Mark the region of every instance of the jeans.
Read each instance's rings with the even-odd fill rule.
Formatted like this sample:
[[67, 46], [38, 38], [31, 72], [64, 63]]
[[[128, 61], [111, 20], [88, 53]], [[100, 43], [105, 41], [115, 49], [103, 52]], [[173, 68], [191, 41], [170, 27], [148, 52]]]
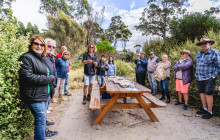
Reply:
[[48, 102], [35, 102], [37, 103], [32, 103], [28, 104], [29, 107], [34, 117], [35, 133], [35, 140], [46, 140], [45, 138], [46, 122], [47, 107]]
[[100, 87], [103, 87], [104, 86], [104, 82], [103, 77], [105, 76], [97, 76], [97, 80]]
[[169, 96], [169, 88], [168, 90], [169, 77], [167, 77], [163, 80], [162, 80], [159, 82], [162, 94], [162, 96], [164, 92], [168, 98]]
[[64, 93], [68, 93], [68, 85], [69, 77], [69, 73], [67, 73], [65, 81], [64, 89]]
[[150, 85], [152, 93], [157, 93], [157, 82], [155, 78], [155, 74], [153, 73], [148, 73], [148, 78]]
[[145, 83], [146, 73], [136, 73], [136, 79], [137, 83], [141, 84], [141, 85], [145, 86]]

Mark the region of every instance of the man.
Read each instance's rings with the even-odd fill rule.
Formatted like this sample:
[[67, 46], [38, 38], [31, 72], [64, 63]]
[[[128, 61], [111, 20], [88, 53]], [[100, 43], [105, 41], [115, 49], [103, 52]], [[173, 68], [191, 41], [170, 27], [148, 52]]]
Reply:
[[[70, 96], [72, 95], [68, 92], [68, 88], [69, 74], [69, 68], [68, 66], [67, 74], [65, 80], [64, 91], [64, 95]], [[61, 53], [60, 53], [56, 56], [56, 60], [62, 57], [62, 53], [67, 50], [67, 47], [66, 46], [62, 46], [61, 49]], [[69, 61], [69, 57], [67, 60]]]
[[104, 82], [103, 78], [105, 75], [106, 71], [108, 71], [108, 67], [106, 63], [105, 64], [106, 59], [105, 55], [102, 55], [101, 58], [100, 62], [99, 60], [97, 67], [96, 65], [97, 71], [96, 76], [97, 74], [97, 80], [100, 87], [103, 87], [104, 86]]
[[147, 67], [147, 58], [145, 57], [146, 53], [145, 52], [141, 52], [141, 57], [138, 56], [136, 60], [135, 59], [136, 68], [135, 66], [136, 75], [136, 79], [137, 83], [141, 84], [141, 85], [145, 86], [145, 82]]
[[151, 93], [152, 91], [153, 95], [156, 95], [157, 93], [157, 82], [155, 78], [155, 72], [157, 67], [157, 63], [161, 62], [160, 61], [160, 59], [156, 56], [155, 56], [154, 52], [150, 52], [150, 58], [148, 60], [147, 70], [148, 72], [148, 78], [151, 88]]
[[220, 53], [216, 50], [212, 49], [211, 46], [212, 45], [216, 42], [207, 38], [204, 38], [202, 41], [196, 44], [197, 46], [201, 46], [201, 51], [197, 54], [196, 59], [196, 73], [195, 73], [197, 84], [198, 93], [200, 93], [200, 96], [202, 104], [202, 107], [199, 112], [198, 110], [196, 113], [202, 115], [202, 118], [205, 119], [209, 119], [213, 117], [212, 109], [213, 105], [213, 94], [215, 86], [215, 81], [218, 75], [219, 75], [220, 67]]
[[[55, 79], [57, 78], [57, 73], [54, 61], [54, 54], [53, 56], [56, 46], [56, 41], [52, 39], [48, 38], [46, 38], [45, 41], [47, 45], [47, 55], [48, 59], [52, 62], [53, 66], [53, 68]], [[46, 127], [46, 132], [45, 134], [46, 138], [50, 138], [55, 136], [59, 133], [56, 131], [51, 131], [47, 128]], [[52, 97], [53, 97], [54, 93], [51, 92], [49, 97], [48, 98], [48, 105], [47, 109], [48, 108]], [[56, 124], [53, 122], [46, 121], [46, 125], [48, 126]]]
[[[95, 79], [96, 69], [98, 59], [96, 53], [95, 55], [96, 47], [96, 46], [91, 44], [87, 46], [87, 51], [83, 56], [84, 72], [84, 87], [83, 91], [84, 93], [83, 100], [82, 104], [86, 105], [86, 98], [89, 102], [91, 97], [90, 95], [92, 91], [92, 87]], [[87, 91], [88, 88], [88, 93], [87, 97], [86, 97]]]

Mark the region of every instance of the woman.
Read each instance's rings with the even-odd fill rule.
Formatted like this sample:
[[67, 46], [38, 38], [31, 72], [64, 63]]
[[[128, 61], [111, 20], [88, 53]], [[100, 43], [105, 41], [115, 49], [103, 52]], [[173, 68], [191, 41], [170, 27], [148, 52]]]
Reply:
[[114, 60], [112, 56], [109, 57], [109, 62], [107, 63], [108, 71], [106, 71], [106, 75], [109, 76], [116, 76], [116, 66], [114, 62]]
[[188, 90], [189, 86], [192, 81], [193, 69], [193, 62], [191, 58], [190, 57], [190, 51], [188, 50], [183, 50], [181, 53], [182, 58], [177, 62], [173, 68], [175, 72], [174, 79], [176, 82], [176, 90], [178, 93], [179, 101], [178, 101], [174, 104], [177, 105], [183, 104], [182, 97], [182, 93], [184, 98], [185, 103], [183, 107], [183, 110], [187, 110], [189, 106], [188, 103], [188, 97], [189, 99]]
[[157, 65], [162, 64], [163, 66], [164, 71], [165, 69], [166, 78], [163, 80], [162, 80], [159, 82], [161, 90], [162, 96], [159, 100], [161, 100], [165, 99], [165, 93], [167, 98], [166, 103], [170, 103], [170, 96], [168, 86], [169, 81], [170, 77], [170, 71], [171, 63], [172, 62], [168, 61], [168, 57], [167, 55], [163, 55], [162, 58], [162, 62], [161, 62]]
[[[27, 103], [34, 117], [35, 121], [34, 120], [35, 128], [35, 139], [38, 140], [45, 140], [46, 120], [46, 115], [48, 103], [47, 101], [49, 96], [51, 92], [54, 92], [55, 81], [55, 77], [53, 71], [53, 65], [50, 60], [46, 57], [47, 53], [47, 48], [46, 44], [44, 40], [41, 36], [37, 35], [33, 35], [30, 40], [30, 44], [28, 47], [28, 52], [22, 55], [19, 59], [22, 63], [19, 72], [20, 91], [22, 100], [26, 103]], [[58, 134], [55, 132], [50, 134], [51, 137]]]
[[[68, 59], [69, 57], [69, 53], [68, 51], [64, 51], [62, 54], [62, 57], [56, 60], [55, 62], [57, 73], [57, 86], [55, 90], [55, 93], [57, 96], [59, 91], [59, 98], [63, 100], [64, 101], [68, 100], [67, 99], [63, 97], [64, 93], [64, 89], [65, 79], [67, 74], [68, 66], [69, 68], [69, 63]], [[56, 98], [55, 100], [56, 96], [55, 98], [54, 96], [53, 101], [56, 102]]]

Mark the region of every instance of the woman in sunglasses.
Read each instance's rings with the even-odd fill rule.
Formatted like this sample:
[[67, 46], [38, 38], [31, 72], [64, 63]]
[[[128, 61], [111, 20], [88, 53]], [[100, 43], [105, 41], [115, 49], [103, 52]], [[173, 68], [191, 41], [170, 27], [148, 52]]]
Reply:
[[63, 100], [64, 101], [68, 100], [67, 99], [63, 97], [64, 93], [64, 89], [65, 81], [69, 65], [69, 61], [68, 60], [69, 56], [69, 52], [65, 50], [62, 54], [62, 57], [56, 60], [55, 62], [57, 73], [57, 86], [55, 90], [55, 95], [53, 100], [56, 100], [56, 97], [59, 93], [59, 98]]
[[[54, 92], [55, 80], [55, 78], [53, 70], [53, 65], [50, 60], [46, 57], [47, 53], [47, 48], [46, 44], [44, 40], [41, 36], [37, 35], [33, 35], [30, 40], [30, 43], [28, 47], [29, 51], [21, 56], [18, 60], [22, 62], [19, 72], [20, 92], [22, 100], [28, 105], [35, 119], [34, 123], [35, 125], [35, 139], [40, 140], [45, 140], [46, 119], [46, 115], [48, 103], [47, 101], [49, 96], [51, 92]], [[57, 135], [57, 132], [56, 132], [49, 136], [51, 137]]]
[[173, 68], [175, 72], [174, 77], [175, 82], [176, 80], [176, 90], [178, 93], [179, 101], [178, 101], [174, 104], [177, 105], [183, 104], [182, 97], [183, 95], [185, 103], [183, 107], [183, 110], [187, 110], [189, 106], [188, 105], [188, 97], [189, 99], [188, 90], [189, 86], [192, 81], [193, 71], [193, 62], [191, 58], [190, 57], [190, 51], [188, 50], [183, 50], [181, 53], [181, 57], [179, 61], [175, 64]]

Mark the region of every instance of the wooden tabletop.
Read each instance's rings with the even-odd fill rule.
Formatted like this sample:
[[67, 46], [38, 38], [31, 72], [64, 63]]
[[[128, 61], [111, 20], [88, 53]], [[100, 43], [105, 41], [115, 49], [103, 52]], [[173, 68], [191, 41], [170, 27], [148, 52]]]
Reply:
[[135, 82], [134, 83], [135, 89], [137, 89], [137, 91], [127, 90], [129, 89], [121, 87], [119, 84], [116, 84], [112, 81], [108, 80], [108, 78], [104, 77], [104, 80], [106, 88], [106, 92], [111, 93], [140, 93], [138, 94], [143, 93], [150, 93], [151, 91], [151, 90]]

